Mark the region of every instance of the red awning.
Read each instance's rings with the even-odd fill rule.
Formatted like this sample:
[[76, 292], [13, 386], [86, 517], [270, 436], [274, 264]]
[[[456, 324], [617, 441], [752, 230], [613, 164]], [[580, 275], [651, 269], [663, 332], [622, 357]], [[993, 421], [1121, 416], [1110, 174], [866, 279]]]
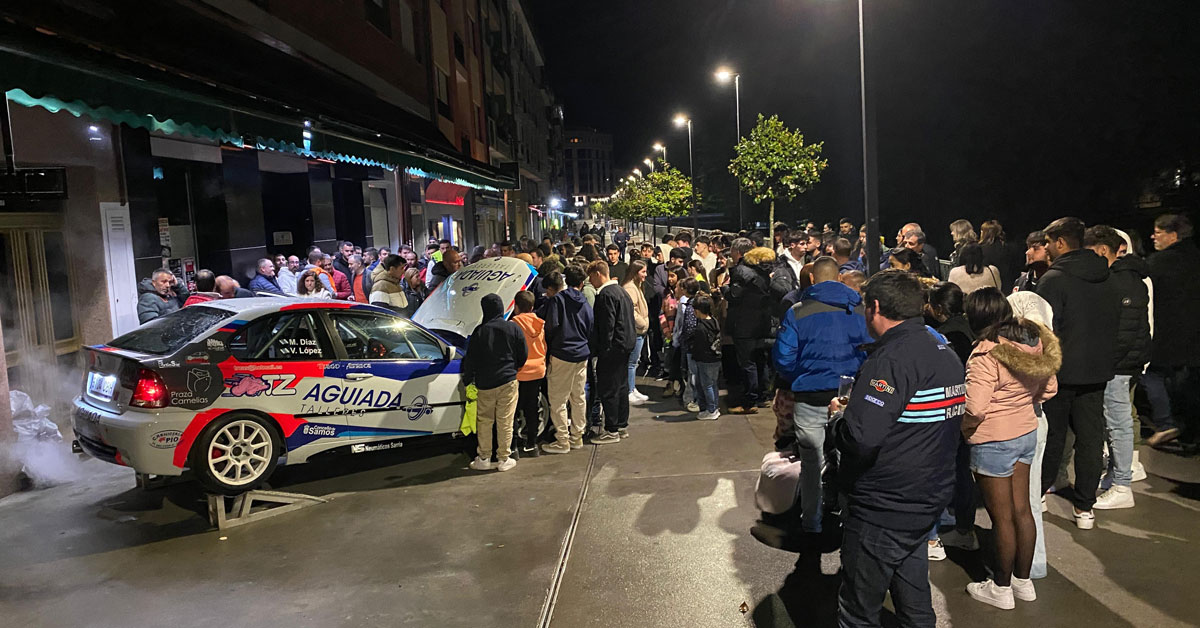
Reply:
[[459, 206], [463, 206], [465, 197], [468, 190], [467, 187], [447, 182], [434, 180], [429, 185], [426, 191], [425, 200], [429, 203], [443, 204]]

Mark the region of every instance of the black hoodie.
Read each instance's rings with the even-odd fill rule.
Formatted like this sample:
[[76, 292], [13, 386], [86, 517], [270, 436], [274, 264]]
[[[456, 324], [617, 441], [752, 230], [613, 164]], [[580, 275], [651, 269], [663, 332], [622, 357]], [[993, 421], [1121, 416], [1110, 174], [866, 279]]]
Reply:
[[1152, 345], [1149, 322], [1149, 290], [1143, 280], [1149, 276], [1149, 267], [1145, 261], [1134, 255], [1127, 255], [1116, 260], [1110, 267], [1112, 280], [1120, 298], [1120, 316], [1115, 345], [1116, 358], [1115, 369], [1117, 375], [1139, 375], [1151, 358]]
[[516, 380], [517, 372], [525, 363], [528, 357], [524, 334], [518, 325], [504, 319], [504, 304], [498, 295], [488, 294], [481, 299], [483, 321], [470, 336], [466, 356], [462, 359], [461, 366], [464, 383], [473, 383], [481, 390], [490, 390]]
[[1064, 385], [1085, 385], [1107, 383], [1115, 373], [1115, 338], [1119, 324], [1121, 300], [1105, 259], [1088, 249], [1077, 249], [1059, 256], [1038, 282], [1036, 292], [1050, 304], [1054, 312], [1053, 330], [1061, 341], [1063, 360], [1057, 381]]

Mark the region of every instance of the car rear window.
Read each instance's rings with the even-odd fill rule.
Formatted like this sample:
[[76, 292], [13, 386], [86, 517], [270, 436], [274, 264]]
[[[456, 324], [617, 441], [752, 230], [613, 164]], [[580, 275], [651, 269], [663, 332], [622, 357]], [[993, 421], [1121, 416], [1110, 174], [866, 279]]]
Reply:
[[137, 329], [113, 340], [108, 345], [117, 348], [157, 355], [163, 355], [175, 352], [190, 342], [196, 337], [226, 319], [230, 318], [233, 314], [226, 310], [196, 305], [190, 306], [148, 322]]

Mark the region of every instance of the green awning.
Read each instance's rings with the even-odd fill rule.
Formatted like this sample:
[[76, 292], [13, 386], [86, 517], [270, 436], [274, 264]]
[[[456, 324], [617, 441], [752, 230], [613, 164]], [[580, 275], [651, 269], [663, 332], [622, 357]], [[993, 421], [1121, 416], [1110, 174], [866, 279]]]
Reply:
[[48, 62], [0, 45], [0, 85], [11, 102], [29, 107], [40, 107], [55, 113], [65, 110], [71, 114], [166, 134], [209, 140], [241, 147], [283, 152], [308, 158], [403, 170], [421, 176], [443, 180], [478, 189], [495, 190], [511, 187], [512, 183], [480, 174], [440, 160], [388, 145], [388, 138], [380, 137], [374, 141], [337, 130], [325, 129], [316, 121], [308, 130], [311, 137], [304, 141], [305, 121], [297, 111], [294, 119], [220, 101], [192, 92], [118, 73]]

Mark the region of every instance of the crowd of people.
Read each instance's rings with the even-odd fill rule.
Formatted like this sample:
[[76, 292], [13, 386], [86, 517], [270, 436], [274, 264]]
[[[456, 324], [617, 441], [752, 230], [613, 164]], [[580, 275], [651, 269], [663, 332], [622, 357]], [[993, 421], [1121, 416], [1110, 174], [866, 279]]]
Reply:
[[[771, 409], [776, 419], [775, 451], [766, 456], [759, 497], [764, 513], [753, 534], [767, 544], [795, 549], [820, 546], [832, 531], [840, 534], [843, 582], [839, 603], [842, 626], [876, 625], [886, 591], [910, 626], [933, 626], [927, 562], [946, 558], [946, 546], [976, 552], [975, 517], [979, 498], [993, 522], [991, 578], [966, 586], [971, 597], [1003, 609], [1037, 598], [1032, 580], [1047, 575], [1041, 515], [1049, 492], [1069, 499], [1078, 529], [1093, 529], [1097, 510], [1135, 507], [1131, 484], [1145, 477], [1135, 444], [1194, 451], [1200, 391], [1192, 321], [1200, 309], [1200, 257], [1187, 216], [1167, 213], [1154, 221], [1154, 253], [1145, 259], [1140, 240], [1116, 228], [1063, 217], [1011, 244], [998, 221], [951, 223], [952, 252], [943, 263], [919, 224], [904, 224], [868, 279], [866, 233], [847, 218], [833, 224], [774, 225], [771, 234], [677, 231], [652, 242], [595, 225], [461, 251], [444, 241], [393, 252], [343, 243], [332, 257], [313, 247], [303, 266], [296, 256], [260, 260], [250, 291], [380, 303], [411, 315], [427, 294], [457, 270], [491, 256], [518, 257], [538, 270], [533, 284], [516, 295], [511, 320], [495, 294], [481, 300], [483, 322], [472, 334], [461, 372], [477, 390], [478, 449], [472, 470], [511, 470], [519, 457], [569, 453], [585, 444], [616, 444], [629, 437], [629, 408], [651, 400], [637, 383], [654, 381], [699, 421]], [[244, 295], [237, 281], [201, 270], [191, 294], [165, 270], [144, 281], [138, 314], [144, 321], [190, 303]], [[549, 399], [551, 422], [541, 426], [538, 398]], [[771, 499], [772, 486], [789, 486], [790, 498]]]

